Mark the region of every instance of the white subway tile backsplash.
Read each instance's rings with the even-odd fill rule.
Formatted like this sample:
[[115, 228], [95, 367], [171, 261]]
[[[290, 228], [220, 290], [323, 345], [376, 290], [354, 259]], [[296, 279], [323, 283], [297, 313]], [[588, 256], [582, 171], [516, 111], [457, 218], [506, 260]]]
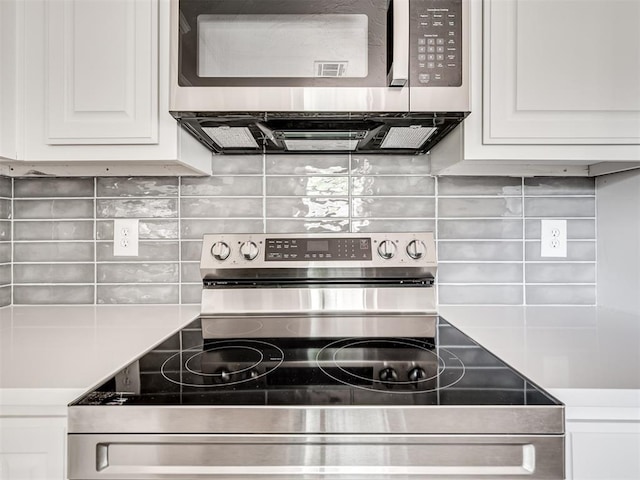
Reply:
[[13, 267], [13, 283], [17, 285], [19, 284], [62, 283], [74, 284], [85, 283], [93, 283], [95, 276], [95, 266], [91, 263], [36, 263], [15, 263]]
[[430, 172], [430, 165], [427, 157], [423, 156], [387, 156], [371, 155], [369, 156], [353, 156], [351, 160], [351, 174], [356, 175], [428, 175]]
[[439, 291], [439, 300], [440, 304], [455, 305], [472, 304], [470, 305], [521, 305], [523, 302], [523, 290], [521, 285], [503, 285], [443, 285], [438, 287]]
[[16, 178], [14, 181], [14, 198], [37, 198], [60, 197], [94, 197], [94, 178]]
[[480, 240], [503, 239], [521, 239], [523, 235], [522, 219], [446, 219], [438, 221], [438, 238], [443, 239], [471, 239]]
[[500, 263], [496, 264], [488, 263], [440, 263], [438, 270], [438, 281], [439, 285], [453, 283], [467, 284], [474, 283], [482, 284], [489, 283], [522, 283], [523, 277], [523, 263]]
[[97, 268], [97, 283], [179, 283], [179, 270], [178, 263], [171, 263], [167, 262], [157, 263], [141, 263], [124, 262], [120, 263], [98, 263]]
[[15, 221], [13, 231], [13, 241], [30, 240], [51, 240], [59, 241], [82, 240], [92, 240], [94, 237], [94, 221], [90, 220], [79, 220], [75, 221], [63, 220], [53, 220], [49, 221]]
[[595, 263], [533, 263], [527, 264], [525, 280], [527, 284], [546, 283], [565, 283], [569, 284], [592, 283], [596, 283], [596, 267]]
[[358, 197], [352, 199], [352, 216], [358, 218], [366, 218], [370, 217], [385, 218], [435, 218], [435, 199], [427, 197]]
[[230, 197], [187, 197], [180, 200], [181, 216], [183, 218], [262, 218], [263, 212], [263, 202], [262, 198], [244, 198], [239, 201], [238, 198]]
[[234, 155], [233, 157], [213, 155], [212, 170], [215, 175], [227, 175], [250, 174], [263, 174], [264, 159], [262, 155]]
[[281, 176], [269, 177], [266, 178], [266, 195], [271, 196], [344, 196], [349, 194], [349, 181], [348, 177], [336, 176]]
[[283, 218], [316, 218], [345, 217], [349, 216], [349, 198], [323, 197], [270, 197], [266, 199], [266, 217]]
[[25, 219], [48, 219], [52, 220], [63, 219], [81, 219], [94, 217], [94, 203], [93, 199], [49, 199], [45, 200], [14, 200], [14, 217], [16, 220]]
[[522, 242], [514, 241], [448, 241], [442, 240], [438, 242], [438, 259], [440, 262], [445, 261], [463, 261], [468, 262], [487, 261], [491, 262], [502, 261], [517, 262], [522, 261], [523, 257]]
[[251, 196], [262, 195], [263, 191], [263, 176], [214, 176], [209, 177], [183, 177], [181, 183], [180, 192], [181, 196]]
[[[0, 178], [0, 304], [53, 304], [60, 303], [139, 304], [200, 303], [201, 290], [199, 266], [203, 233], [310, 233], [435, 231], [440, 265], [438, 277], [439, 304], [554, 305], [591, 305], [595, 300], [595, 182], [589, 178], [430, 177], [428, 157], [391, 156], [307, 155], [283, 156], [244, 155], [213, 158], [214, 175], [206, 177]], [[540, 258], [540, 218], [567, 218], [569, 243], [568, 258]], [[139, 218], [140, 254], [136, 257], [113, 257], [113, 218]]]
[[497, 217], [522, 217], [522, 201], [521, 197], [502, 197], [500, 198], [440, 198], [438, 205], [438, 216], [442, 218]]
[[177, 199], [171, 198], [146, 198], [124, 199], [103, 199], [101, 198], [96, 201], [96, 217], [101, 218], [156, 218], [160, 217], [169, 218], [178, 216], [178, 206]]
[[462, 176], [458, 177], [442, 177], [438, 179], [438, 196], [520, 196], [522, 193], [522, 179], [509, 177], [469, 177]]
[[13, 247], [13, 256], [14, 262], [40, 262], [44, 263], [51, 262], [87, 262], [92, 263], [94, 260], [94, 243], [86, 241], [82, 242], [68, 241], [62, 242], [14, 242]]
[[558, 217], [562, 218], [569, 217], [595, 217], [595, 197], [580, 197], [576, 198], [570, 197], [541, 197], [537, 198], [525, 198], [525, 215], [528, 217]]
[[524, 179], [525, 196], [535, 196], [539, 195], [543, 196], [556, 195], [595, 195], [595, 183], [593, 178], [583, 177], [533, 177]]
[[349, 220], [314, 219], [294, 220], [267, 219], [266, 224], [266, 233], [337, 233], [349, 231]]
[[335, 155], [266, 155], [266, 175], [325, 175], [344, 174], [348, 173], [349, 167], [349, 156], [345, 154], [339, 154]]
[[351, 223], [351, 232], [383, 232], [435, 232], [435, 219], [363, 219], [361, 220], [353, 220]]
[[97, 285], [97, 304], [174, 304], [179, 303], [180, 297], [178, 284], [153, 285], [135, 284], [127, 284], [123, 285]]
[[595, 285], [526, 285], [526, 295], [527, 303], [531, 305], [596, 305], [596, 289]]
[[51, 285], [42, 284], [38, 285], [13, 285], [13, 303], [18, 305], [22, 304], [43, 305], [72, 304], [94, 304], [95, 300], [94, 295], [95, 289], [93, 285]]
[[187, 220], [181, 220], [181, 239], [202, 239], [203, 235], [207, 233], [247, 233], [262, 232], [264, 228], [262, 219], [243, 219], [240, 221], [236, 219], [189, 219]]
[[12, 179], [7, 177], [0, 177], [0, 197], [6, 198], [10, 198], [9, 199], [13, 197], [12, 188]]
[[356, 176], [352, 177], [351, 191], [352, 195], [363, 196], [393, 196], [397, 195], [406, 196], [418, 195], [433, 196], [435, 193], [435, 179], [432, 177], [412, 175], [414, 176]]
[[97, 189], [96, 196], [101, 197], [166, 197], [164, 196], [174, 197], [178, 195], [178, 178], [173, 177], [102, 177], [97, 179], [96, 187]]

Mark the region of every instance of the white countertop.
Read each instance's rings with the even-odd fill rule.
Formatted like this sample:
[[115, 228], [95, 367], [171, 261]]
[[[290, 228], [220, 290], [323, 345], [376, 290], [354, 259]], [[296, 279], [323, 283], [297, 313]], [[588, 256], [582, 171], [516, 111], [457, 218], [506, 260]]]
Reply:
[[[199, 306], [114, 306], [21, 306], [0, 308], [0, 414], [20, 414], [20, 410], [32, 406], [55, 406], [59, 409], [195, 318], [199, 313]], [[512, 366], [568, 404], [585, 408], [611, 405], [640, 411], [640, 316], [592, 307], [467, 307], [441, 307], [441, 315]]]
[[109, 305], [105, 306], [25, 306], [7, 307], [0, 309], [0, 406], [3, 414], [26, 406], [58, 406], [65, 405], [166, 337], [197, 317], [200, 311], [199, 306], [142, 306]]
[[532, 307], [475, 307], [456, 306], [440, 308], [440, 315], [513, 367], [572, 407], [574, 415], [587, 416], [588, 409], [599, 408], [598, 418], [602, 416], [602, 408], [614, 408], [607, 414], [613, 419], [620, 417], [640, 419], [640, 316], [605, 308], [546, 306]]

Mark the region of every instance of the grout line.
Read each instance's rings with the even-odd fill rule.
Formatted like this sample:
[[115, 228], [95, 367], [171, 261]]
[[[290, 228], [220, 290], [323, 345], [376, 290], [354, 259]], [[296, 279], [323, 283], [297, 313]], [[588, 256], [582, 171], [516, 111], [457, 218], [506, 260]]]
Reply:
[[[526, 223], [525, 200], [525, 181], [524, 177], [521, 177], [521, 191], [522, 213], [521, 221], [522, 223], [522, 282], [523, 286], [522, 295], [522, 301], [524, 306], [528, 305], [527, 304], [527, 299], [526, 292], [527, 294], [526, 283]], [[525, 322], [526, 324], [526, 317]]]
[[265, 234], [267, 233], [267, 216], [266, 212], [267, 208], [267, 156], [266, 152], [262, 152], [262, 171], [262, 207], [263, 205], [262, 214], [262, 233]]
[[[97, 219], [97, 212], [98, 180], [96, 176], [93, 179], [94, 196], [93, 207], [94, 216], [93, 223], [93, 254], [94, 284], [94, 304], [98, 304], [98, 274], [97, 257], [98, 253], [97, 242], [98, 233], [97, 230], [98, 226]], [[115, 226], [114, 228], [114, 238], [115, 236]]]
[[178, 231], [178, 278], [179, 283], [178, 290], [178, 304], [182, 304], [182, 259], [182, 213], [181, 209], [182, 197], [182, 177], [178, 175], [177, 184], [177, 207], [178, 223], [177, 227]]
[[[436, 252], [436, 262], [439, 263], [438, 253], [439, 251], [439, 242], [440, 242], [438, 225], [439, 223], [439, 178], [434, 176], [434, 198], [435, 196], [434, 205], [434, 236]], [[440, 287], [438, 271], [436, 271], [435, 292], [435, 299], [436, 309], [438, 309], [439, 303], [439, 297]]]

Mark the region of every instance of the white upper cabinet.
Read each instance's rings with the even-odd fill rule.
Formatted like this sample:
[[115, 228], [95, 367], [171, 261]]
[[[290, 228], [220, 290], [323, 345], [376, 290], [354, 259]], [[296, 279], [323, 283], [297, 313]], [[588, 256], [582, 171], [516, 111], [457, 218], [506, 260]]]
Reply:
[[547, 171], [587, 174], [600, 161], [640, 162], [640, 2], [636, 0], [471, 0], [472, 23], [472, 113], [463, 124], [463, 140], [452, 139], [447, 152], [451, 151], [451, 142], [460, 141], [463, 152], [460, 156], [466, 163], [466, 171], [474, 170], [473, 161], [497, 161], [495, 174], [515, 166], [514, 173], [528, 173], [522, 169], [523, 160], [533, 165], [536, 173]]
[[16, 152], [16, 87], [16, 54], [15, 50], [16, 42], [16, 4], [13, 0], [0, 1], [0, 158], [16, 158]]
[[17, 75], [23, 91], [17, 92], [23, 106], [17, 117], [18, 142], [12, 174], [23, 174], [35, 169], [44, 173], [109, 175], [146, 174], [211, 174], [211, 152], [183, 130], [169, 113], [169, 0], [31, 0], [18, 3], [16, 45], [20, 60], [16, 64]]
[[63, 2], [48, 2], [45, 12], [45, 26], [48, 33], [45, 50], [45, 76], [48, 80], [44, 94], [48, 112], [45, 131], [47, 144], [153, 144], [158, 142], [158, 3], [151, 0], [109, 1], [67, 0]]
[[615, 145], [640, 144], [640, 3], [636, 0], [493, 0], [485, 6], [485, 61], [489, 66], [484, 75], [485, 83], [484, 144], [604, 144]]

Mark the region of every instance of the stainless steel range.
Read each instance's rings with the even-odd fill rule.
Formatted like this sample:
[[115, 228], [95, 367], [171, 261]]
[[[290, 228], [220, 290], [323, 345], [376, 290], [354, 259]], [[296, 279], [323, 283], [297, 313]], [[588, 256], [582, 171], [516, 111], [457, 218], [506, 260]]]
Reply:
[[433, 234], [250, 235], [205, 235], [201, 264], [203, 283], [202, 316], [167, 339], [69, 406], [69, 479], [341, 479], [497, 478], [564, 479], [564, 410], [562, 404], [437, 315], [434, 282], [437, 267]]

